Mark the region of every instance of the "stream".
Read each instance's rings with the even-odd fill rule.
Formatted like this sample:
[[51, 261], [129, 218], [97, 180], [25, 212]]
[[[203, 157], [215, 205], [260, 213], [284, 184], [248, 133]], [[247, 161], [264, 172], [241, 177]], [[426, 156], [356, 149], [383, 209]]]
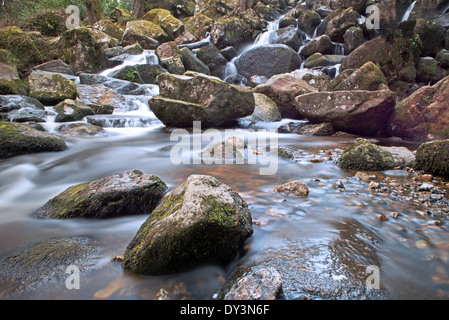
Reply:
[[[427, 210], [423, 204], [409, 200], [407, 192], [368, 189], [369, 183], [361, 181], [351, 172], [340, 169], [335, 162], [343, 149], [356, 139], [350, 136], [336, 136], [318, 137], [284, 133], [274, 133], [279, 146], [294, 149], [297, 155], [294, 161], [279, 159], [277, 174], [260, 176], [260, 164], [172, 164], [169, 153], [178, 142], [171, 139], [171, 134], [148, 108], [148, 100], [158, 93], [157, 86], [149, 86], [145, 96], [126, 96], [132, 108], [116, 110], [111, 116], [99, 116], [108, 135], [104, 137], [67, 137], [68, 150], [62, 152], [29, 154], [0, 161], [0, 258], [32, 244], [49, 238], [80, 236], [91, 238], [102, 253], [93, 270], [80, 275], [80, 290], [68, 290], [63, 282], [40, 286], [34, 290], [20, 291], [5, 297], [15, 299], [154, 299], [162, 287], [177, 299], [187, 298], [202, 300], [211, 300], [238, 265], [250, 263], [267, 254], [283, 252], [282, 260], [277, 259], [273, 264], [286, 263], [277, 266], [292, 277], [283, 279], [286, 299], [301, 299], [300, 285], [295, 277], [296, 271], [307, 269], [315, 274], [326, 274], [336, 282], [343, 283], [352, 270], [363, 270], [374, 264], [380, 271], [380, 286], [386, 297], [393, 299], [449, 299], [449, 235], [444, 217], [419, 214]], [[162, 276], [137, 276], [124, 271], [120, 263], [112, 260], [122, 254], [147, 216], [140, 215], [101, 220], [83, 219], [55, 220], [40, 220], [30, 217], [30, 213], [70, 186], [134, 169], [158, 175], [170, 188], [178, 187], [190, 174], [204, 174], [213, 176], [239, 193], [248, 204], [254, 220], [254, 233], [245, 248], [245, 252], [227, 267], [202, 266], [185, 273]], [[407, 186], [412, 183], [410, 173], [400, 170], [372, 173], [371, 181]], [[272, 192], [275, 187], [295, 179], [304, 180], [310, 191], [309, 196], [296, 198]], [[296, 120], [285, 119], [274, 123], [256, 123], [249, 128], [244, 122], [231, 129], [239, 128], [244, 135], [255, 129], [258, 135], [267, 136], [266, 131]], [[391, 138], [378, 140], [379, 144], [403, 146], [415, 149], [417, 145]], [[145, 51], [142, 57], [134, 57], [124, 64], [134, 65], [154, 58], [154, 52]], [[44, 127], [52, 133], [57, 125], [50, 114]], [[389, 218], [385, 221], [378, 220], [380, 213]], [[391, 216], [394, 211], [401, 214], [396, 219]], [[340, 183], [344, 184], [344, 188], [334, 188]], [[107, 76], [111, 70], [106, 70], [101, 74]], [[271, 23], [269, 33], [276, 27]], [[359, 285], [364, 286], [363, 276]], [[436, 225], [435, 220], [444, 222]]]

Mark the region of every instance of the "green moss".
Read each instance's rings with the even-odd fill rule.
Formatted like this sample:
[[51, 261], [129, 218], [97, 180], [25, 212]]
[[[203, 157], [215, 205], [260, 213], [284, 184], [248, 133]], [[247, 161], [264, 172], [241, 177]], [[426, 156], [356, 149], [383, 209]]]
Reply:
[[424, 143], [420, 145], [416, 152], [416, 168], [432, 174], [438, 175], [444, 177], [449, 177], [449, 140], [439, 140], [435, 141]]
[[0, 79], [0, 94], [3, 95], [27, 95], [28, 93], [28, 86], [25, 82], [20, 79]]
[[382, 150], [379, 146], [373, 144], [365, 139], [361, 139], [347, 148], [344, 151], [339, 160], [339, 165], [341, 168], [353, 170], [359, 170], [378, 171], [390, 169], [394, 166], [394, 160], [393, 156], [390, 152]]

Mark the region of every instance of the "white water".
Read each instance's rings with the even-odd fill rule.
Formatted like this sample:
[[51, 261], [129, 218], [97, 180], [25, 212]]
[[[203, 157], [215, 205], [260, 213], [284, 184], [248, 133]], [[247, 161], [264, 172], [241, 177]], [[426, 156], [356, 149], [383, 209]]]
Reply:
[[112, 68], [105, 70], [99, 74], [102, 76], [106, 76], [107, 77], [111, 75], [114, 72], [123, 68], [127, 66], [134, 66], [144, 64], [158, 64], [159, 62], [158, 58], [156, 55], [154, 50], [144, 50], [143, 54], [137, 55], [131, 55], [121, 64]]
[[415, 6], [417, 1], [415, 0], [408, 8], [405, 13], [401, 20], [401, 22], [406, 21], [408, 20]]

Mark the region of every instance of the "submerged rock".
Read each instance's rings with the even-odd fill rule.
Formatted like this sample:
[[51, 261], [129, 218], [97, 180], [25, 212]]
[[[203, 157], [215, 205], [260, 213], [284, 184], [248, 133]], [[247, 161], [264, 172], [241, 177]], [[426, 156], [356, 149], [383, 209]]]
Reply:
[[95, 247], [92, 240], [85, 237], [73, 237], [69, 238], [56, 238], [41, 241], [32, 245], [27, 248], [12, 254], [0, 260], [0, 296], [3, 297], [13, 296], [31, 290], [35, 291], [39, 287], [47, 285], [63, 285], [69, 276], [66, 272], [69, 266], [74, 265], [80, 269], [83, 273], [94, 269], [99, 265], [100, 255], [99, 249]]
[[295, 180], [284, 184], [275, 188], [273, 191], [288, 195], [291, 194], [295, 196], [308, 196], [309, 192], [309, 190], [307, 186], [303, 181], [299, 180]]
[[361, 139], [345, 149], [339, 159], [338, 163], [341, 168], [352, 170], [379, 171], [392, 169], [398, 167], [405, 168], [413, 165], [415, 158], [414, 154], [411, 151], [404, 147], [384, 147], [376, 145], [365, 139]]
[[45, 108], [37, 99], [25, 96], [15, 95], [0, 95], [0, 114], [4, 114], [4, 115], [8, 120], [16, 122], [28, 122], [26, 121], [44, 122], [47, 115]]
[[244, 242], [253, 232], [251, 214], [245, 201], [233, 190], [212, 177], [203, 175], [190, 175], [184, 183], [173, 190], [170, 194], [165, 196], [160, 204], [140, 228], [135, 237], [128, 246], [124, 255], [123, 266], [134, 273], [149, 275], [166, 274], [185, 271], [199, 265], [208, 264], [227, 264], [233, 259]]
[[55, 128], [55, 131], [59, 133], [59, 134], [71, 136], [107, 136], [107, 134], [105, 130], [101, 127], [97, 126], [87, 123], [70, 123], [72, 124], [67, 124], [61, 125]]
[[82, 183], [71, 187], [61, 193], [49, 201], [42, 207], [33, 212], [33, 216], [39, 218], [54, 218], [58, 219], [82, 217], [93, 218], [107, 218], [127, 215], [148, 214], [157, 206], [167, 188], [164, 182], [158, 177], [152, 174], [145, 174], [138, 170], [134, 170], [106, 177], [90, 182]]
[[2, 159], [30, 153], [47, 152], [62, 151], [67, 148], [66, 143], [58, 137], [44, 132], [39, 131], [27, 125], [19, 123], [0, 121], [0, 159]]

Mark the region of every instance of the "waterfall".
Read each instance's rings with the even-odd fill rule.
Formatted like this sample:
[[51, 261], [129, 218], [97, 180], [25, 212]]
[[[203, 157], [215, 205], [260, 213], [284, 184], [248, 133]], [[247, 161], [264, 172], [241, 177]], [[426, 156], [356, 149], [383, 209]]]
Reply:
[[401, 22], [406, 21], [409, 19], [410, 15], [412, 12], [416, 4], [417, 0], [415, 0], [407, 9], [403, 17], [402, 18]]
[[279, 30], [279, 20], [275, 20], [275, 21], [268, 22], [267, 29], [267, 31], [262, 33], [258, 35], [254, 43], [253, 47], [261, 45], [269, 44], [271, 35], [276, 31]]

